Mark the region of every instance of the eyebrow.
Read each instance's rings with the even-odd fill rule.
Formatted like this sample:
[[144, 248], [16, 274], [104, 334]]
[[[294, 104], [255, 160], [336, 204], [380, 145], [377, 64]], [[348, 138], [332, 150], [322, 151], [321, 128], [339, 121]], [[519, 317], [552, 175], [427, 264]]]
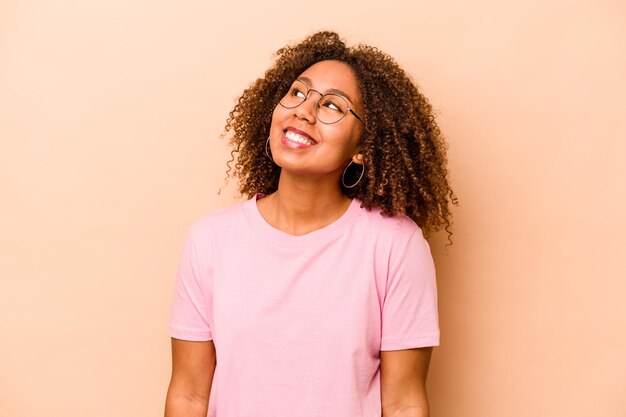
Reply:
[[[335, 88], [331, 88], [326, 90], [327, 91], [323, 94], [337, 94], [343, 96], [353, 105], [354, 105], [354, 101], [351, 99], [349, 95], [341, 90]], [[308, 77], [302, 76], [297, 78], [298, 81], [302, 81], [310, 87], [312, 85], [311, 81]]]

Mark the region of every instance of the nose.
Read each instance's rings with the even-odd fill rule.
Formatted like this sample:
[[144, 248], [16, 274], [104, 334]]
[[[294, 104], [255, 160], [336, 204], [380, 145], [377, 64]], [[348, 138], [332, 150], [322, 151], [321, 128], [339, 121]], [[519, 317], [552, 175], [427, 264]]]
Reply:
[[297, 117], [306, 120], [310, 123], [314, 123], [316, 119], [316, 113], [318, 101], [319, 99], [311, 93], [315, 92], [321, 95], [322, 94], [314, 90], [309, 90], [307, 96], [304, 101], [298, 106], [294, 109]]

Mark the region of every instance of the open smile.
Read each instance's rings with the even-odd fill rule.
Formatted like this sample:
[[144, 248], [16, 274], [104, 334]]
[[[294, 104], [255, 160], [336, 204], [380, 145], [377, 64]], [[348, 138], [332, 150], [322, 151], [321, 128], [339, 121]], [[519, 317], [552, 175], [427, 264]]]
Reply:
[[290, 127], [285, 130], [285, 132], [281, 138], [281, 142], [288, 147], [294, 149], [302, 149], [310, 147], [317, 143], [314, 139], [304, 132], [294, 128]]

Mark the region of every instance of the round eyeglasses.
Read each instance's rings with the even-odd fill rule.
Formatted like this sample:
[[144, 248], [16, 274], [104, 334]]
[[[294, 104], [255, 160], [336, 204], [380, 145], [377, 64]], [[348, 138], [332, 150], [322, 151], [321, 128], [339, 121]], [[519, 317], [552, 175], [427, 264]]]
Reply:
[[316, 90], [308, 88], [302, 81], [296, 80], [291, 86], [285, 96], [280, 100], [279, 104], [286, 108], [294, 108], [302, 104], [308, 97], [311, 92], [317, 92], [321, 96], [316, 105], [316, 115], [318, 120], [325, 124], [333, 124], [338, 122], [345, 117], [346, 113], [351, 113], [363, 124], [362, 119], [350, 108], [347, 100], [343, 96], [333, 93], [323, 94]]

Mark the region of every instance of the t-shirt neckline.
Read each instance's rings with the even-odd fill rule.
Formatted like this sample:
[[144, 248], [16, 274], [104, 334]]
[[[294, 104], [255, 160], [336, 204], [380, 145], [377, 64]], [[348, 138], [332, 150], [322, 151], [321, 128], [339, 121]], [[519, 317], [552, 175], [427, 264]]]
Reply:
[[258, 210], [257, 201], [264, 194], [258, 193], [251, 198], [243, 203], [243, 208], [245, 217], [252, 229], [264, 239], [281, 246], [307, 246], [335, 239], [345, 232], [345, 227], [360, 211], [361, 203], [357, 198], [353, 198], [349, 206], [343, 214], [337, 219], [328, 225], [304, 235], [295, 236], [277, 229], [268, 223]]

